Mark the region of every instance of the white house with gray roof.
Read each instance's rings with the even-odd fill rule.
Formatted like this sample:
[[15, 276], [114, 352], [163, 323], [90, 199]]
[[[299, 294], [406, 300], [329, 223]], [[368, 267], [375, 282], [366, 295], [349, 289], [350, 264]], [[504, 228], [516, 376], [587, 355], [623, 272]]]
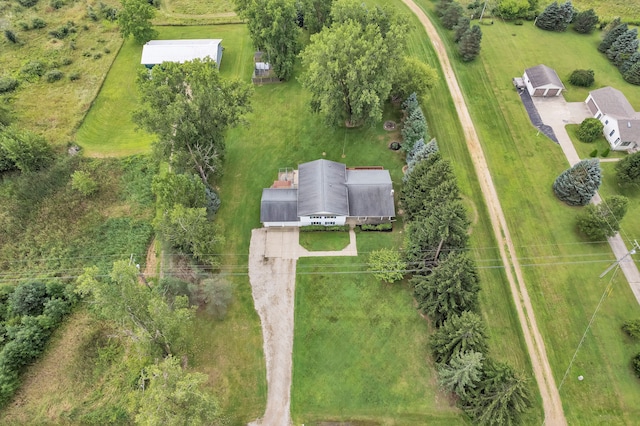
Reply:
[[343, 225], [347, 223], [360, 224], [374, 224], [390, 222], [395, 218], [394, 193], [389, 171], [378, 167], [370, 167], [348, 168], [342, 163], [322, 159], [300, 164], [297, 170], [279, 177], [272, 187], [263, 189], [261, 204], [261, 221], [265, 227], [272, 227], [318, 225]]
[[585, 102], [593, 116], [601, 121], [604, 126], [603, 133], [610, 145], [612, 150], [620, 151], [637, 150], [640, 146], [640, 113], [635, 110], [626, 98], [623, 93], [612, 87], [608, 86], [590, 92]]
[[143, 45], [141, 64], [149, 68], [164, 62], [173, 62], [182, 63], [196, 59], [204, 59], [209, 56], [215, 62], [219, 69], [223, 52], [222, 39], [186, 39], [184, 40], [152, 40]]
[[559, 96], [565, 88], [563, 84], [554, 69], [542, 64], [537, 66], [526, 69], [523, 75], [523, 81], [530, 95], [537, 97], [548, 97]]

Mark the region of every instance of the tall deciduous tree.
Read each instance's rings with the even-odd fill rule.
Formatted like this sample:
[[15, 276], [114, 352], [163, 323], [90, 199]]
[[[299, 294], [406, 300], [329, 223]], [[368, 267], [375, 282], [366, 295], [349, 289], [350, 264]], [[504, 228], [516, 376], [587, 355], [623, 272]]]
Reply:
[[363, 123], [373, 124], [381, 120], [384, 101], [389, 97], [397, 69], [395, 65], [400, 60], [404, 45], [404, 37], [407, 27], [406, 20], [388, 8], [369, 8], [363, 3], [352, 0], [338, 0], [333, 4], [332, 15], [333, 25], [311, 36], [311, 42], [301, 54], [302, 61], [305, 71], [301, 78], [302, 85], [311, 92], [311, 109], [324, 115], [327, 123], [334, 125], [346, 124], [350, 126]]
[[82, 295], [91, 297], [91, 309], [101, 318], [114, 324], [123, 335], [137, 342], [149, 343], [160, 349], [165, 356], [175, 353], [175, 348], [184, 344], [183, 337], [193, 317], [193, 310], [188, 307], [188, 299], [184, 297], [177, 297], [171, 307], [167, 303], [161, 296], [152, 289], [139, 283], [138, 278], [139, 272], [135, 265], [130, 265], [125, 261], [119, 261], [114, 264], [109, 280], [101, 280], [97, 278], [98, 269], [94, 267], [86, 269], [84, 274], [78, 280], [77, 292]]
[[465, 311], [476, 309], [479, 289], [479, 282], [474, 262], [463, 252], [451, 252], [441, 258], [437, 266], [426, 276], [416, 275], [411, 281], [414, 286], [414, 294], [419, 308], [431, 318], [434, 323], [440, 324], [453, 315], [458, 315]]
[[331, 22], [331, 8], [334, 0], [301, 0], [299, 3], [304, 19], [304, 27], [308, 30], [310, 34], [315, 34], [323, 29], [321, 28], [330, 26]]
[[242, 18], [247, 19], [249, 31], [255, 47], [265, 52], [276, 75], [283, 80], [288, 80], [292, 74], [296, 55], [298, 51], [298, 34], [299, 30], [296, 21], [298, 11], [295, 0], [238, 0], [235, 7]]
[[408, 57], [404, 56], [401, 60], [397, 67], [396, 76], [392, 84], [391, 94], [397, 98], [404, 99], [414, 92], [418, 97], [423, 98], [427, 95], [429, 89], [431, 89], [438, 79], [437, 73], [432, 67], [425, 63], [414, 57]]
[[448, 364], [443, 365], [438, 368], [438, 373], [440, 385], [449, 392], [453, 392], [462, 398], [466, 398], [469, 390], [475, 388], [482, 377], [484, 355], [479, 352], [469, 351], [462, 353], [458, 353], [452, 357]]
[[205, 183], [211, 175], [218, 174], [225, 150], [225, 136], [227, 129], [241, 123], [244, 115], [251, 110], [250, 99], [252, 88], [245, 83], [235, 80], [227, 80], [220, 77], [214, 62], [208, 58], [204, 60], [197, 59], [180, 64], [172, 62], [166, 62], [153, 68], [151, 73], [142, 69], [137, 77], [143, 107], [134, 113], [134, 121], [142, 127], [158, 136], [158, 140], [154, 147], [157, 154], [179, 171], [197, 172]]
[[519, 424], [521, 415], [531, 406], [531, 394], [526, 379], [515, 373], [511, 367], [503, 363], [492, 362], [485, 365], [485, 374], [483, 379], [469, 397], [464, 402], [464, 409], [473, 419], [477, 424], [496, 425], [512, 425]]
[[385, 248], [370, 253], [368, 263], [369, 269], [376, 279], [390, 283], [401, 280], [406, 273], [407, 265], [398, 251]]
[[587, 205], [601, 184], [602, 174], [598, 159], [587, 159], [578, 163], [558, 176], [553, 185], [553, 189], [557, 197], [569, 205], [574, 206], [582, 206]]
[[486, 340], [486, 328], [480, 316], [474, 312], [466, 311], [459, 315], [453, 315], [434, 333], [430, 342], [430, 346], [435, 360], [438, 364], [443, 365], [448, 364], [453, 357], [459, 353], [474, 352], [484, 353], [487, 349]]
[[585, 211], [577, 216], [577, 223], [579, 230], [591, 240], [596, 241], [601, 241], [616, 234], [620, 228], [620, 223], [627, 211], [628, 201], [626, 197], [618, 195], [614, 195], [607, 198], [601, 203], [597, 205], [590, 204], [585, 207]]
[[54, 158], [54, 153], [52, 148], [43, 137], [28, 131], [12, 126], [0, 130], [0, 171], [16, 168], [23, 172], [33, 172], [45, 168], [51, 164]]
[[140, 382], [142, 390], [134, 394], [134, 398], [141, 402], [135, 419], [137, 424], [146, 425], [166, 425], [170, 426], [189, 425], [197, 426], [202, 425], [217, 425], [221, 423], [219, 406], [213, 395], [202, 389], [208, 378], [204, 373], [188, 373], [183, 370], [177, 357], [169, 356], [156, 365], [151, 366], [143, 371]]
[[630, 185], [640, 185], [640, 151], [627, 156], [616, 164], [616, 175], [618, 183], [623, 186]]
[[156, 37], [158, 32], [152, 28], [151, 20], [155, 15], [156, 9], [146, 0], [120, 0], [122, 7], [117, 16], [120, 31], [124, 38], [126, 38], [131, 35], [138, 44], [143, 44]]

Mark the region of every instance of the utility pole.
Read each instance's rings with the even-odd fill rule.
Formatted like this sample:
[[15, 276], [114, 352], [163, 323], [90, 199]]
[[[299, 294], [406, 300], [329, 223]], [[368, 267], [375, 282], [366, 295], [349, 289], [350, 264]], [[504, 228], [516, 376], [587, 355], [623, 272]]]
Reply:
[[634, 240], [634, 243], [632, 249], [627, 252], [623, 257], [617, 260], [611, 265], [601, 274], [600, 274], [599, 278], [602, 278], [609, 272], [614, 268], [620, 264], [624, 259], [631, 255], [635, 255], [637, 250], [640, 250], [640, 246], [637, 240]]

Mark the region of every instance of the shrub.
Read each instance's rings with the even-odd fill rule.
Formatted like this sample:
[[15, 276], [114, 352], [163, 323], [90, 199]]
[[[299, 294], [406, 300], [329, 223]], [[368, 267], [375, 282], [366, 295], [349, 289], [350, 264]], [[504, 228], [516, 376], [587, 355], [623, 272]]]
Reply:
[[62, 61], [62, 65], [67, 66], [73, 63], [73, 60], [70, 58], [64, 58]]
[[594, 149], [596, 150], [591, 151], [589, 155], [592, 158], [596, 158], [598, 155], [598, 149]]
[[37, 281], [30, 281], [18, 285], [10, 297], [9, 302], [12, 311], [15, 315], [20, 316], [28, 315], [29, 316], [35, 316], [39, 315], [43, 312], [45, 303], [48, 299], [45, 283]]
[[607, 198], [601, 203], [597, 205], [591, 204], [587, 205], [584, 210], [577, 217], [577, 223], [578, 229], [592, 241], [602, 241], [609, 237], [613, 237], [620, 228], [620, 223], [628, 210], [628, 198], [618, 195], [614, 195]]
[[218, 194], [215, 190], [211, 188], [207, 185], [205, 187], [205, 191], [206, 205], [207, 213], [212, 216], [216, 214], [221, 204], [221, 200]]
[[521, 19], [516, 19], [518, 20], [514, 21], [514, 25], [518, 26], [522, 26], [523, 24], [523, 20]]
[[50, 83], [52, 83], [61, 80], [64, 76], [64, 75], [61, 71], [57, 69], [53, 69], [53, 70], [48, 71], [45, 76], [46, 81]]
[[616, 168], [616, 177], [619, 185], [625, 186], [628, 185], [635, 185], [640, 184], [640, 151], [629, 155], [620, 161], [616, 163], [615, 170]]
[[622, 330], [631, 337], [636, 339], [640, 339], [640, 319], [635, 319], [633, 320], [629, 320], [625, 321], [622, 327]]
[[346, 232], [350, 229], [349, 225], [341, 225], [343, 226], [336, 225], [332, 226], [314, 225], [307, 226], [300, 226], [300, 232], [316, 232], [321, 231], [342, 232]]
[[360, 229], [363, 231], [380, 231], [387, 232], [392, 231], [393, 227], [393, 223], [384, 223], [380, 224], [364, 224], [360, 225]]
[[590, 87], [594, 82], [594, 76], [595, 74], [593, 70], [577, 69], [572, 72], [569, 78], [569, 81], [572, 85], [582, 87]]
[[598, 119], [594, 118], [586, 118], [580, 125], [577, 131], [577, 135], [580, 140], [587, 143], [592, 142], [602, 135], [603, 130], [604, 126]]
[[604, 157], [608, 157], [608, 156], [610, 153], [610, 148], [606, 148], [602, 153], [601, 156]]
[[4, 93], [8, 93], [13, 91], [17, 88], [19, 83], [17, 79], [10, 77], [0, 77], [0, 94]]
[[27, 77], [41, 77], [46, 72], [46, 67], [44, 63], [40, 61], [34, 60], [36, 61], [30, 61], [25, 64], [21, 69], [21, 73]]
[[28, 8], [34, 6], [38, 3], [38, 0], [17, 0], [19, 4], [23, 6]]
[[111, 53], [111, 50], [109, 48], [105, 47], [103, 50], [105, 54], [107, 54]]
[[64, 0], [50, 0], [50, 2], [49, 4], [52, 8], [57, 10], [58, 9], [62, 8], [65, 4]]
[[4, 32], [5, 38], [10, 42], [16, 44], [18, 41], [16, 36], [14, 32], [8, 29], [7, 28]]
[[80, 79], [81, 75], [79, 72], [74, 72], [69, 75], [69, 80], [71, 81], [75, 81]]
[[200, 306], [204, 307], [206, 311], [217, 319], [222, 320], [226, 315], [228, 306], [231, 302], [233, 298], [233, 285], [228, 281], [220, 276], [214, 276], [214, 277], [202, 280], [200, 284], [192, 290], [192, 294]]
[[640, 353], [638, 353], [632, 360], [632, 365], [635, 373], [638, 378], [640, 378]]
[[95, 59], [96, 60], [101, 58], [102, 56], [103, 55], [99, 52], [98, 52], [94, 54], [93, 55], [93, 59]]
[[71, 184], [73, 189], [78, 191], [85, 196], [88, 196], [94, 193], [98, 190], [98, 183], [91, 176], [89, 172], [77, 170], [72, 175]]
[[402, 258], [402, 255], [397, 250], [393, 250], [384, 248], [370, 253], [368, 261], [369, 270], [370, 270], [375, 278], [388, 283], [392, 283], [401, 280], [406, 272], [407, 264]]
[[98, 15], [91, 5], [90, 4], [87, 8], [87, 15], [90, 19], [94, 21], [98, 21], [99, 19]]
[[62, 39], [66, 38], [70, 34], [74, 33], [77, 31], [75, 23], [73, 21], [69, 21], [64, 25], [59, 27], [49, 32], [51, 36], [57, 39]]
[[46, 21], [38, 17], [36, 17], [32, 19], [32, 28], [35, 29], [40, 29], [46, 27]]
[[23, 21], [19, 21], [21, 22], [18, 22], [18, 26], [24, 31], [26, 31], [30, 30], [30, 28], [29, 24]]

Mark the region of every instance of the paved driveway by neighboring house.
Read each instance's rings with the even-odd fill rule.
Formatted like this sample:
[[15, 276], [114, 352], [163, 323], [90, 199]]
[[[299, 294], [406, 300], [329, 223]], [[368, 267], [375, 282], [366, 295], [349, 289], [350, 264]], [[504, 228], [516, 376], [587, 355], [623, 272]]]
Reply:
[[[584, 102], [566, 102], [563, 96], [549, 98], [532, 98], [535, 106], [543, 122], [552, 127], [560, 145], [570, 165], [574, 165], [581, 160], [565, 128], [566, 124], [580, 124], [584, 119], [592, 116]], [[640, 304], [640, 272], [631, 256], [627, 256], [631, 247], [627, 247], [619, 233], [607, 239], [617, 260], [623, 259], [619, 264], [639, 304]], [[603, 201], [597, 192], [591, 202], [597, 205]]]

